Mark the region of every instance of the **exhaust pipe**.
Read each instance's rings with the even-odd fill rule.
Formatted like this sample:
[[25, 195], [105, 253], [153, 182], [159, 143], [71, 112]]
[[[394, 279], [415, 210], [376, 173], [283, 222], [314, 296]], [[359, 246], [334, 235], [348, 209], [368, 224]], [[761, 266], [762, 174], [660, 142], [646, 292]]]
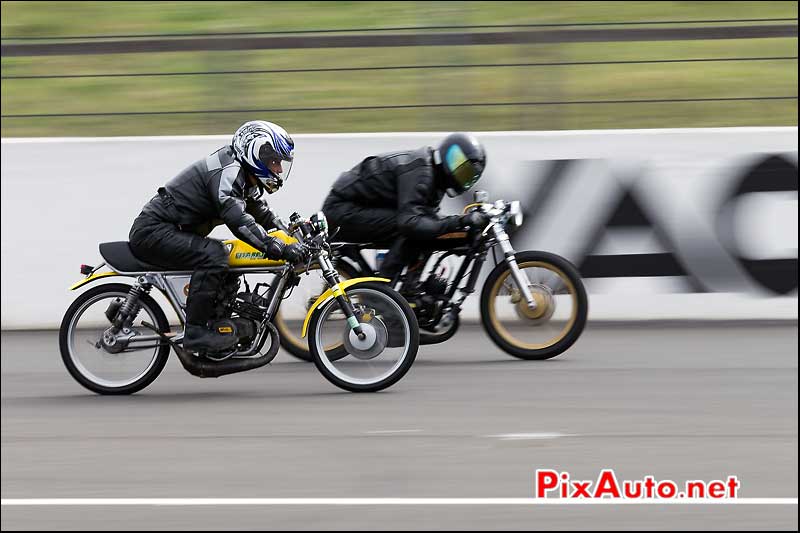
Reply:
[[[264, 366], [273, 360], [279, 350], [279, 334], [273, 323], [267, 322], [266, 325], [271, 342], [268, 352], [262, 356], [258, 357], [237, 358], [233, 357], [222, 361], [213, 361], [196, 356], [177, 344], [170, 342], [182, 365], [190, 374], [202, 378], [216, 378], [221, 376], [250, 370]], [[262, 348], [267, 336], [266, 334], [262, 339], [257, 351]]]

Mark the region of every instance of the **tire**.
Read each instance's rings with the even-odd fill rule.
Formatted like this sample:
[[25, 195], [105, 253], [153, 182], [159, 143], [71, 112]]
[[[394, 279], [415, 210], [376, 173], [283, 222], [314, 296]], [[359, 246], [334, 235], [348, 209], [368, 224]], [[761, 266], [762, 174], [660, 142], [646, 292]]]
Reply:
[[352, 287], [348, 291], [348, 296], [355, 295], [363, 291], [382, 295], [386, 302], [392, 302], [405, 318], [409, 334], [408, 342], [401, 363], [393, 369], [389, 375], [373, 383], [355, 383], [338, 376], [325, 364], [320, 353], [317, 340], [320, 336], [320, 328], [327, 309], [332, 305], [336, 305], [335, 299], [317, 308], [312, 315], [309, 328], [309, 344], [314, 363], [323, 376], [338, 387], [351, 392], [376, 392], [389, 387], [401, 379], [411, 367], [417, 355], [419, 344], [419, 329], [417, 320], [410, 306], [404, 298], [385, 283], [375, 282], [365, 282]]
[[[161, 373], [169, 357], [170, 346], [166, 344], [159, 346], [156, 354], [146, 372], [131, 383], [119, 387], [107, 386], [92, 380], [90, 376], [84, 374], [76, 363], [73, 356], [70, 337], [71, 325], [76, 314], [86, 303], [99, 296], [126, 295], [132, 286], [124, 284], [105, 284], [93, 288], [80, 295], [68, 308], [61, 323], [59, 335], [59, 342], [62, 359], [69, 373], [76, 381], [89, 390], [96, 393], [106, 395], [128, 395], [142, 390], [155, 380]], [[159, 332], [168, 333], [170, 328], [169, 323], [163, 311], [153, 298], [148, 295], [141, 295], [140, 302], [143, 308], [151, 312]]]
[[576, 267], [566, 259], [551, 253], [534, 251], [524, 251], [516, 254], [516, 260], [521, 269], [526, 265], [531, 267], [540, 268], [556, 273], [561, 279], [568, 282], [566, 286], [574, 306], [574, 310], [567, 321], [565, 328], [559, 332], [560, 336], [552, 342], [537, 344], [527, 344], [514, 338], [495, 316], [494, 301], [503, 282], [510, 274], [508, 263], [501, 263], [492, 270], [482, 288], [480, 306], [482, 323], [492, 341], [504, 351], [517, 358], [529, 360], [543, 360], [552, 358], [564, 352], [576, 342], [585, 327], [588, 314], [588, 297], [579, 273]]
[[[280, 343], [281, 347], [291, 355], [303, 361], [311, 363], [313, 359], [310, 351], [308, 347], [308, 340], [300, 336], [300, 331], [293, 331], [283, 318], [280, 307], [274, 318], [273, 322], [279, 333]], [[351, 279], [362, 275], [357, 269], [345, 261], [339, 260], [336, 266], [338, 272], [346, 279]]]

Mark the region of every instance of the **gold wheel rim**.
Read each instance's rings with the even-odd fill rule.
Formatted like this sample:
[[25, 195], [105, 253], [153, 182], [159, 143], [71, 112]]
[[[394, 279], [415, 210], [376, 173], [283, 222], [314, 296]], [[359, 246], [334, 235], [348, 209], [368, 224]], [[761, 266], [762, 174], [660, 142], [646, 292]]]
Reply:
[[[564, 339], [573, 326], [577, 318], [578, 307], [577, 292], [569, 277], [561, 270], [551, 264], [540, 261], [529, 261], [518, 264], [520, 270], [530, 267], [538, 267], [555, 273], [566, 286], [572, 302], [572, 308], [570, 316], [565, 325], [552, 340], [544, 343], [525, 343], [515, 338], [498, 319], [495, 306], [496, 299], [501, 288], [511, 273], [510, 269], [504, 271], [495, 282], [490, 291], [488, 309], [490, 322], [495, 330], [506, 342], [520, 348], [528, 350], [541, 350], [554, 345]], [[527, 312], [534, 313], [539, 310], [530, 311], [523, 300], [517, 303], [520, 309], [524, 308], [527, 313], [523, 311], [527, 318], [538, 318], [544, 315], [547, 309], [544, 305], [539, 316], [528, 316]], [[533, 292], [534, 299], [538, 305], [540, 301], [537, 296], [544, 298], [541, 294]]]

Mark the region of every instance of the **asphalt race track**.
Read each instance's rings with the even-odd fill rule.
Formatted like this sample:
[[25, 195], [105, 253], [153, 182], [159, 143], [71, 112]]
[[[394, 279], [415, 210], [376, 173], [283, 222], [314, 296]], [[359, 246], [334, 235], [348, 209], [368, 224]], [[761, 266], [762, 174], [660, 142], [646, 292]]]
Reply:
[[[310, 366], [282, 354], [267, 368], [208, 381], [192, 377], [172, 358], [165, 372], [147, 389], [131, 397], [100, 397], [81, 388], [62, 367], [55, 332], [2, 332], [2, 498], [523, 498], [532, 496], [536, 468], [568, 471], [573, 479], [594, 480], [603, 468], [614, 468], [618, 479], [716, 480], [738, 475], [742, 498], [797, 498], [798, 322], [778, 324], [592, 325], [568, 353], [546, 362], [518, 361], [497, 350], [479, 328], [467, 327], [444, 345], [423, 347], [408, 376], [385, 393], [358, 395], [339, 391]], [[2, 529], [431, 529], [798, 529], [797, 503], [780, 505], [517, 505], [412, 505], [90, 506], [2, 507]]]

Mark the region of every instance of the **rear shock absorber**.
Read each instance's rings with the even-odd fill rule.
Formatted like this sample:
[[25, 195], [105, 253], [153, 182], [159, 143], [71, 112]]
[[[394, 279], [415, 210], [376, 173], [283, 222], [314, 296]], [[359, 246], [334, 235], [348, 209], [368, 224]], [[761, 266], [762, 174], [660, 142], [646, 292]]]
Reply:
[[129, 291], [125, 301], [121, 307], [114, 321], [114, 326], [117, 331], [124, 328], [129, 328], [141, 309], [140, 299], [143, 295], [147, 295], [152, 287], [149, 283], [143, 282], [141, 277], [137, 282]]

